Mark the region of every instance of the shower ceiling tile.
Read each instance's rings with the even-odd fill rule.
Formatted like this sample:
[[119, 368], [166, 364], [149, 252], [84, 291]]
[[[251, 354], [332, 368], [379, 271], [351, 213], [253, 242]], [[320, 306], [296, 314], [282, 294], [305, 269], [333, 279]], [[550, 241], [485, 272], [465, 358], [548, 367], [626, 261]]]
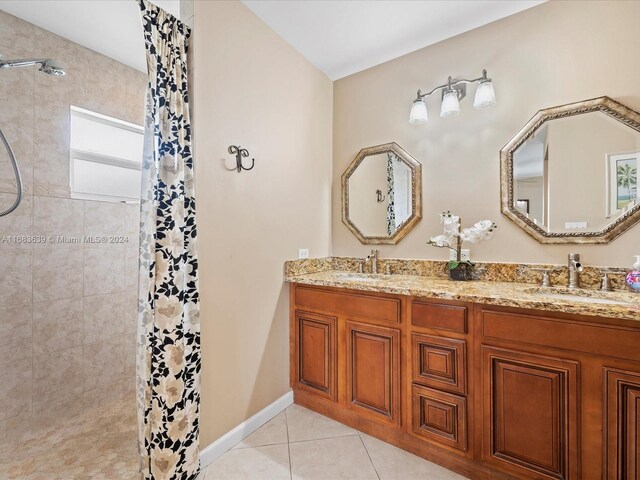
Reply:
[[33, 304], [33, 347], [34, 355], [39, 355], [56, 351], [65, 350], [82, 344], [83, 328], [83, 302], [81, 298], [76, 300], [62, 300], [37, 303]]
[[82, 250], [76, 244], [75, 248], [62, 249], [50, 248], [35, 249], [33, 253], [33, 302], [41, 302], [49, 300], [56, 300], [74, 298], [78, 299], [83, 297], [83, 257]]

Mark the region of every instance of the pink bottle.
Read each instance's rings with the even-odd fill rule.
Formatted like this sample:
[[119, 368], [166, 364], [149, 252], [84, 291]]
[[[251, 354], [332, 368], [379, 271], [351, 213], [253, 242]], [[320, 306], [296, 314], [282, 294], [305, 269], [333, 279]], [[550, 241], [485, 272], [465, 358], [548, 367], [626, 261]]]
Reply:
[[635, 255], [636, 261], [633, 266], [633, 270], [629, 272], [626, 276], [626, 283], [631, 291], [636, 292], [640, 292], [640, 255]]

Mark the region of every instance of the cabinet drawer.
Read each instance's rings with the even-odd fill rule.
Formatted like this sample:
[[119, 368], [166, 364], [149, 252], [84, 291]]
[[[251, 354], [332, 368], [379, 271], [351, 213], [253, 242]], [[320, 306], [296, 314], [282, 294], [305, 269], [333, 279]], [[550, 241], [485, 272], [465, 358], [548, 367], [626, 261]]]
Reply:
[[304, 287], [297, 287], [295, 293], [295, 302], [298, 307], [310, 310], [318, 310], [351, 317], [360, 317], [391, 322], [400, 322], [400, 303], [399, 299], [349, 293], [334, 292]]
[[412, 337], [412, 374], [413, 382], [427, 386], [462, 394], [466, 393], [466, 341], [458, 340], [414, 333]]
[[411, 307], [411, 321], [412, 325], [419, 327], [463, 333], [467, 333], [467, 307], [461, 306], [447, 305], [414, 301]]
[[413, 434], [424, 439], [448, 446], [461, 451], [467, 451], [466, 416], [466, 398], [414, 385], [412, 389], [412, 430]]
[[568, 320], [563, 320], [533, 315], [512, 313], [482, 309], [482, 334], [484, 339], [492, 339], [504, 340], [585, 352], [592, 354], [627, 359], [635, 361], [640, 360], [638, 345], [640, 345], [640, 330], [608, 325], [599, 325]]

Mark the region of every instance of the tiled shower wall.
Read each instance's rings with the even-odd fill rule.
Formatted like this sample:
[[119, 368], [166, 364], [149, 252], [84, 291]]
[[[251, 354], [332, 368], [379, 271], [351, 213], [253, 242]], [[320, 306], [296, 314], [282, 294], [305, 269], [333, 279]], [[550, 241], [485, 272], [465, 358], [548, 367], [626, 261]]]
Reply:
[[[57, 59], [65, 68], [67, 76], [49, 77], [32, 68], [0, 71], [0, 126], [13, 146], [24, 177], [26, 196], [17, 212], [0, 219], [0, 411], [0, 441], [21, 437], [32, 429], [53, 424], [97, 406], [128, 397], [134, 409], [138, 205], [77, 200], [69, 197], [69, 106], [73, 105], [142, 125], [147, 75], [0, 11], [0, 52], [6, 58], [44, 57]], [[36, 245], [15, 243], [14, 236], [41, 236], [76, 237], [102, 235], [128, 237], [128, 243], [105, 245], [46, 243]], [[15, 185], [6, 152], [0, 147], [0, 209], [6, 208], [14, 198]]]

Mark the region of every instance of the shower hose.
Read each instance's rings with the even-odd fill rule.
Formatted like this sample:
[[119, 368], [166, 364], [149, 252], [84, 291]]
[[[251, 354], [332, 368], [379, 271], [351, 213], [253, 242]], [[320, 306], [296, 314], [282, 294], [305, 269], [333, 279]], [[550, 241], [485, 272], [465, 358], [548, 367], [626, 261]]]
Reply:
[[22, 200], [23, 190], [22, 180], [18, 164], [15, 156], [13, 151], [4, 134], [0, 128], [0, 139], [4, 145], [7, 151], [15, 175], [16, 181], [17, 193], [16, 198], [12, 206], [5, 210], [0, 212], [0, 217], [7, 215], [16, 210]]

